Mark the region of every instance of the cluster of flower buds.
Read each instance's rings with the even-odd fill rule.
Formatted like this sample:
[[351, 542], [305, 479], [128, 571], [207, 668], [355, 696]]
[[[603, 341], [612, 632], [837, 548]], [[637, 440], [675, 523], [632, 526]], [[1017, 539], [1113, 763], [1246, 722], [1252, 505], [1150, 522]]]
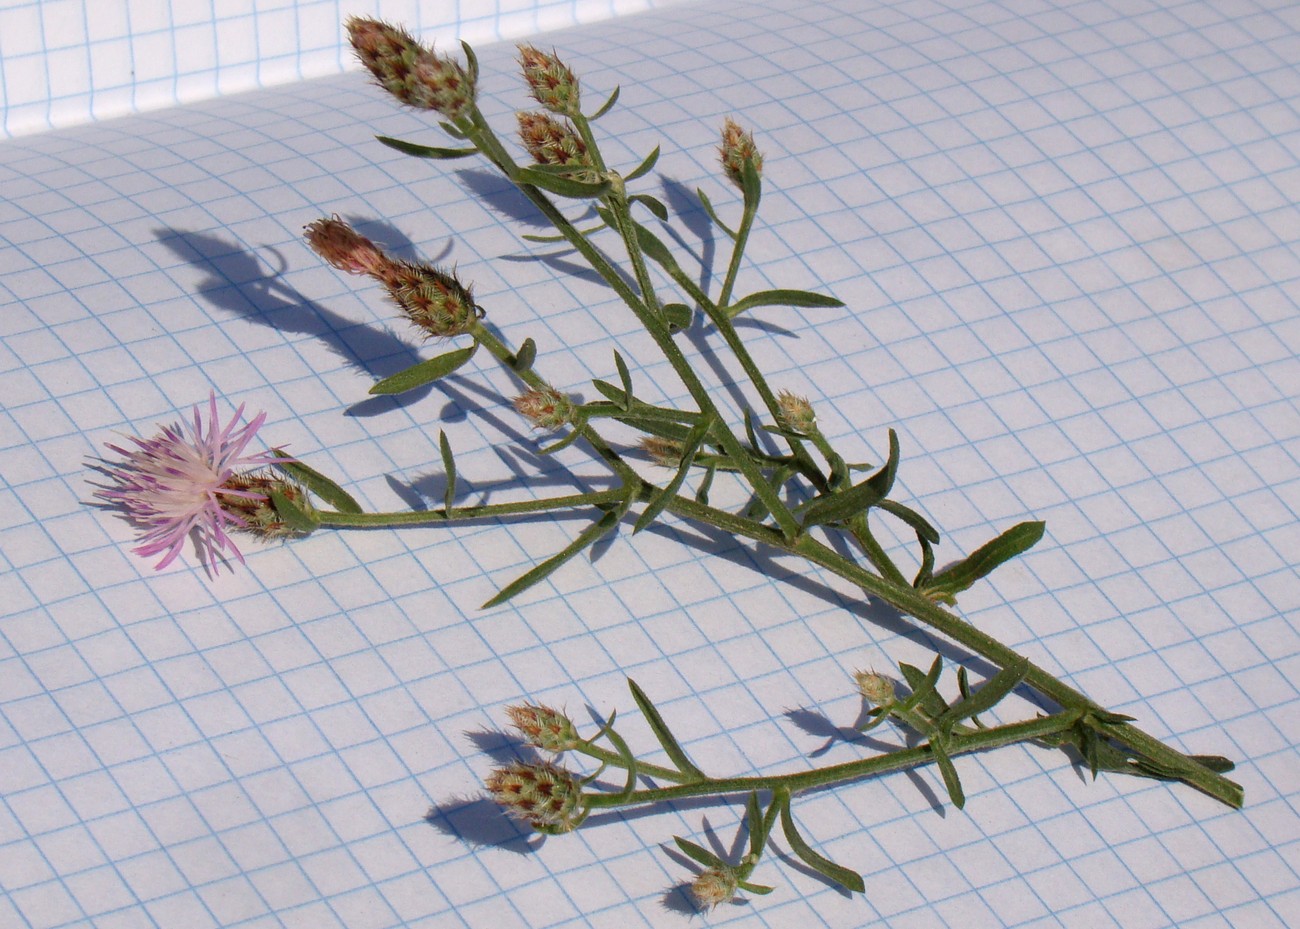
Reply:
[[586, 801], [579, 782], [570, 772], [549, 762], [529, 763], [517, 761], [492, 772], [485, 784], [493, 799], [504, 808], [509, 815], [544, 833], [555, 834], [570, 832], [578, 827], [587, 815]]
[[751, 163], [756, 173], [761, 174], [763, 159], [756, 147], [752, 134], [744, 130], [736, 123], [728, 117], [724, 124], [719, 151], [720, 160], [725, 174], [736, 186], [743, 189], [744, 166], [746, 162]]
[[576, 411], [570, 398], [551, 387], [546, 387], [530, 390], [515, 398], [514, 403], [515, 409], [533, 424], [535, 428], [551, 431], [556, 430], [574, 421]]
[[372, 74], [379, 85], [404, 104], [420, 109], [436, 111], [453, 122], [467, 118], [473, 111], [475, 104], [475, 88], [473, 79], [459, 63], [424, 46], [404, 30], [372, 18], [352, 17], [346, 24], [351, 44], [361, 62]]
[[546, 109], [552, 112], [570, 117], [580, 115], [579, 82], [571, 70], [553, 54], [549, 54], [529, 45], [521, 45], [519, 62], [534, 99]]
[[454, 274], [426, 265], [392, 259], [373, 242], [355, 231], [343, 220], [336, 216], [315, 221], [305, 228], [305, 236], [311, 248], [330, 265], [347, 273], [367, 275], [382, 284], [401, 312], [428, 337], [450, 337], [468, 332], [482, 315], [469, 287], [458, 280]]
[[505, 710], [512, 723], [524, 737], [528, 744], [546, 751], [559, 753], [575, 748], [581, 742], [574, 724], [565, 714], [546, 705], [512, 705]]

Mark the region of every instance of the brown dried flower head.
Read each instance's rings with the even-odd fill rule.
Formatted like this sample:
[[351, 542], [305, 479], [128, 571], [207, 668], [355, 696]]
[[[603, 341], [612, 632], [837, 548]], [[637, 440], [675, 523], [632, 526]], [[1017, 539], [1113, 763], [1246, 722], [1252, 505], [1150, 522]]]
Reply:
[[526, 81], [535, 100], [549, 111], [568, 116], [580, 115], [579, 83], [572, 71], [552, 53], [548, 54], [530, 45], [520, 45], [519, 50], [520, 56], [519, 61]]
[[494, 770], [487, 780], [486, 786], [493, 799], [512, 817], [526, 823], [536, 830], [550, 834], [557, 834], [572, 831], [585, 819], [587, 808], [581, 785], [567, 770], [548, 762], [528, 763], [516, 761], [505, 767]]
[[346, 23], [350, 41], [358, 58], [374, 77], [377, 83], [400, 101], [415, 108], [437, 111], [453, 122], [470, 115], [475, 103], [474, 81], [459, 63], [426, 47], [403, 29], [372, 18], [353, 16]]
[[507, 707], [506, 712], [514, 726], [520, 731], [529, 744], [544, 750], [558, 753], [574, 748], [580, 742], [575, 725], [565, 714], [548, 706], [527, 704]]
[[358, 233], [346, 222], [335, 216], [319, 219], [305, 227], [304, 234], [309, 246], [330, 265], [339, 270], [352, 274], [366, 274], [382, 280], [393, 263], [375, 243]]
[[747, 160], [752, 163], [756, 173], [761, 174], [763, 163], [762, 155], [758, 152], [751, 133], [745, 131], [731, 119], [727, 118], [724, 123], [719, 151], [720, 161], [724, 171], [733, 184], [743, 189], [743, 166]]

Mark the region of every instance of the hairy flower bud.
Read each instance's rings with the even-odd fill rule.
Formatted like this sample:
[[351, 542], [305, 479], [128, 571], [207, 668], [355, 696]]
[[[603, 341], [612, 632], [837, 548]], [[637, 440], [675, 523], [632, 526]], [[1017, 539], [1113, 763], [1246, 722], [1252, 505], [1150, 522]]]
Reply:
[[530, 45], [521, 45], [519, 62], [534, 99], [549, 111], [568, 116], [580, 115], [578, 80], [571, 70], [552, 53], [548, 54]]
[[[578, 169], [589, 169], [594, 166], [587, 146], [580, 136], [565, 122], [543, 113], [529, 112], [519, 112], [517, 116], [521, 143], [537, 163], [545, 165], [566, 166]], [[573, 177], [595, 181], [594, 171], [575, 170]]]
[[447, 56], [440, 56], [402, 29], [372, 18], [353, 16], [346, 24], [350, 40], [359, 60], [371, 73], [378, 84], [403, 103], [419, 109], [434, 110], [453, 121], [466, 117], [472, 111], [475, 101], [475, 83], [461, 65]]
[[738, 879], [733, 869], [713, 867], [698, 874], [691, 885], [691, 893], [702, 908], [712, 909], [721, 904], [729, 902], [734, 898], [738, 889]]
[[858, 689], [864, 698], [872, 707], [889, 706], [895, 702], [896, 695], [894, 682], [889, 678], [872, 671], [857, 671], [853, 676]]
[[563, 394], [547, 386], [543, 388], [530, 390], [514, 399], [515, 409], [532, 423], [536, 429], [555, 430], [572, 421], [575, 413], [574, 406], [571, 400]]
[[680, 466], [684, 449], [683, 444], [675, 440], [653, 435], [647, 435], [641, 439], [640, 444], [642, 449], [656, 465], [671, 468], [676, 468]]
[[507, 708], [506, 712], [514, 726], [520, 731], [529, 744], [544, 750], [558, 753], [574, 748], [580, 741], [574, 724], [564, 713], [543, 705], [515, 705]]
[[352, 274], [367, 274], [380, 280], [390, 273], [394, 262], [372, 241], [356, 232], [352, 227], [338, 216], [315, 220], [304, 228], [304, 235], [310, 247], [329, 264], [339, 270]]
[[493, 799], [502, 806], [511, 817], [526, 823], [536, 830], [551, 834], [565, 833], [577, 828], [585, 818], [587, 812], [586, 801], [579, 783], [569, 771], [547, 762], [529, 764], [518, 761], [493, 771], [487, 780], [486, 786]]
[[239, 529], [252, 535], [267, 539], [285, 539], [307, 534], [290, 526], [272, 501], [272, 492], [279, 494], [292, 505], [308, 514], [315, 512], [307, 493], [301, 486], [278, 475], [266, 472], [234, 473], [218, 491], [218, 499], [222, 509], [240, 521]]
[[727, 118], [724, 124], [719, 151], [720, 160], [724, 171], [733, 184], [743, 189], [743, 167], [746, 161], [751, 162], [756, 173], [761, 174], [763, 159], [756, 147], [751, 133], [745, 131], [731, 119]]
[[473, 298], [471, 289], [459, 281], [454, 274], [426, 265], [406, 262], [392, 262], [382, 279], [391, 297], [405, 316], [429, 337], [449, 337], [466, 333], [483, 314]]
[[781, 390], [777, 397], [778, 423], [783, 430], [805, 436], [813, 435], [817, 430], [815, 413], [807, 399], [796, 395], [787, 390]]

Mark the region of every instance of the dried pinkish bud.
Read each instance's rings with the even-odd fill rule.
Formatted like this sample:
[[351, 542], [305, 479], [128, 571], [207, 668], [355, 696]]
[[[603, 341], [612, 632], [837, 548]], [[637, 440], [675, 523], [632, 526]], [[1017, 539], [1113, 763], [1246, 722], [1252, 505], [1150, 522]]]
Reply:
[[642, 438], [640, 444], [642, 449], [655, 464], [674, 469], [680, 466], [684, 449], [681, 442], [659, 436], [649, 435]]
[[519, 61], [526, 81], [535, 100], [549, 111], [568, 116], [580, 116], [579, 85], [578, 80], [571, 70], [552, 53], [548, 54], [530, 45], [521, 45]]
[[378, 84], [403, 103], [419, 109], [435, 110], [453, 122], [467, 117], [475, 106], [475, 89], [473, 80], [460, 64], [448, 57], [439, 55], [419, 42], [405, 30], [371, 18], [351, 17], [346, 24], [350, 40], [360, 62], [371, 72]]
[[382, 279], [391, 297], [405, 316], [429, 337], [450, 337], [468, 332], [482, 315], [482, 311], [475, 302], [470, 288], [459, 281], [454, 274], [426, 265], [404, 262], [393, 262]]
[[514, 399], [515, 409], [532, 423], [536, 429], [555, 430], [573, 421], [575, 413], [573, 402], [566, 396], [548, 386], [543, 388], [530, 390]]
[[738, 890], [738, 879], [733, 869], [713, 867], [701, 872], [691, 884], [691, 893], [702, 908], [711, 910], [719, 905], [733, 900]]
[[580, 783], [566, 770], [548, 762], [536, 763], [513, 762], [508, 766], [494, 770], [486, 781], [486, 786], [493, 799], [512, 817], [526, 823], [536, 830], [550, 834], [564, 833], [576, 829], [586, 817], [587, 807]]
[[576, 728], [571, 720], [563, 713], [543, 705], [515, 705], [507, 708], [506, 712], [514, 726], [520, 731], [529, 744], [547, 751], [560, 753], [573, 748], [580, 743]]
[[895, 702], [896, 694], [894, 682], [890, 678], [872, 671], [859, 671], [854, 674], [854, 680], [860, 693], [871, 707], [886, 707], [891, 705]]
[[751, 162], [756, 173], [761, 175], [763, 159], [756, 147], [751, 133], [745, 131], [729, 117], [724, 124], [719, 154], [722, 167], [729, 179], [738, 187], [743, 188], [744, 163]]
[[805, 436], [815, 435], [817, 429], [815, 414], [808, 400], [783, 389], [777, 396], [778, 423], [783, 430]]
[[317, 220], [305, 227], [304, 234], [309, 246], [330, 265], [339, 270], [352, 274], [365, 274], [382, 279], [393, 263], [372, 241], [356, 232], [344, 221], [336, 216]]
[[521, 112], [517, 114], [521, 143], [537, 163], [546, 165], [569, 166], [576, 168], [591, 168], [593, 164], [585, 142], [568, 124], [546, 114], [531, 112]]

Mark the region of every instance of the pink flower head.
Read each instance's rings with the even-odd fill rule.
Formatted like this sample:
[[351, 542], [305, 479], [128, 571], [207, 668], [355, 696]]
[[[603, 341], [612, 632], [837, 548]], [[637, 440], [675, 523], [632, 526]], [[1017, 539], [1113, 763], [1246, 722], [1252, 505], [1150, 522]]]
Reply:
[[102, 469], [117, 485], [97, 492], [98, 497], [123, 507], [130, 518], [144, 528], [140, 543], [133, 551], [145, 558], [165, 552], [155, 569], [162, 570], [178, 556], [187, 537], [193, 537], [201, 561], [216, 572], [220, 554], [228, 550], [242, 563], [244, 558], [229, 535], [229, 529], [244, 527], [244, 519], [222, 505], [221, 496], [266, 500], [264, 495], [234, 486], [226, 486], [240, 469], [265, 466], [278, 460], [272, 451], [245, 454], [245, 448], [267, 417], [263, 412], [241, 427], [236, 428], [245, 408], [241, 405], [223, 429], [219, 422], [215, 392], [210, 396], [208, 421], [205, 426], [199, 405], [194, 406], [192, 423], [169, 425], [151, 439], [128, 437], [135, 447], [129, 450], [111, 444], [106, 447], [126, 459]]

